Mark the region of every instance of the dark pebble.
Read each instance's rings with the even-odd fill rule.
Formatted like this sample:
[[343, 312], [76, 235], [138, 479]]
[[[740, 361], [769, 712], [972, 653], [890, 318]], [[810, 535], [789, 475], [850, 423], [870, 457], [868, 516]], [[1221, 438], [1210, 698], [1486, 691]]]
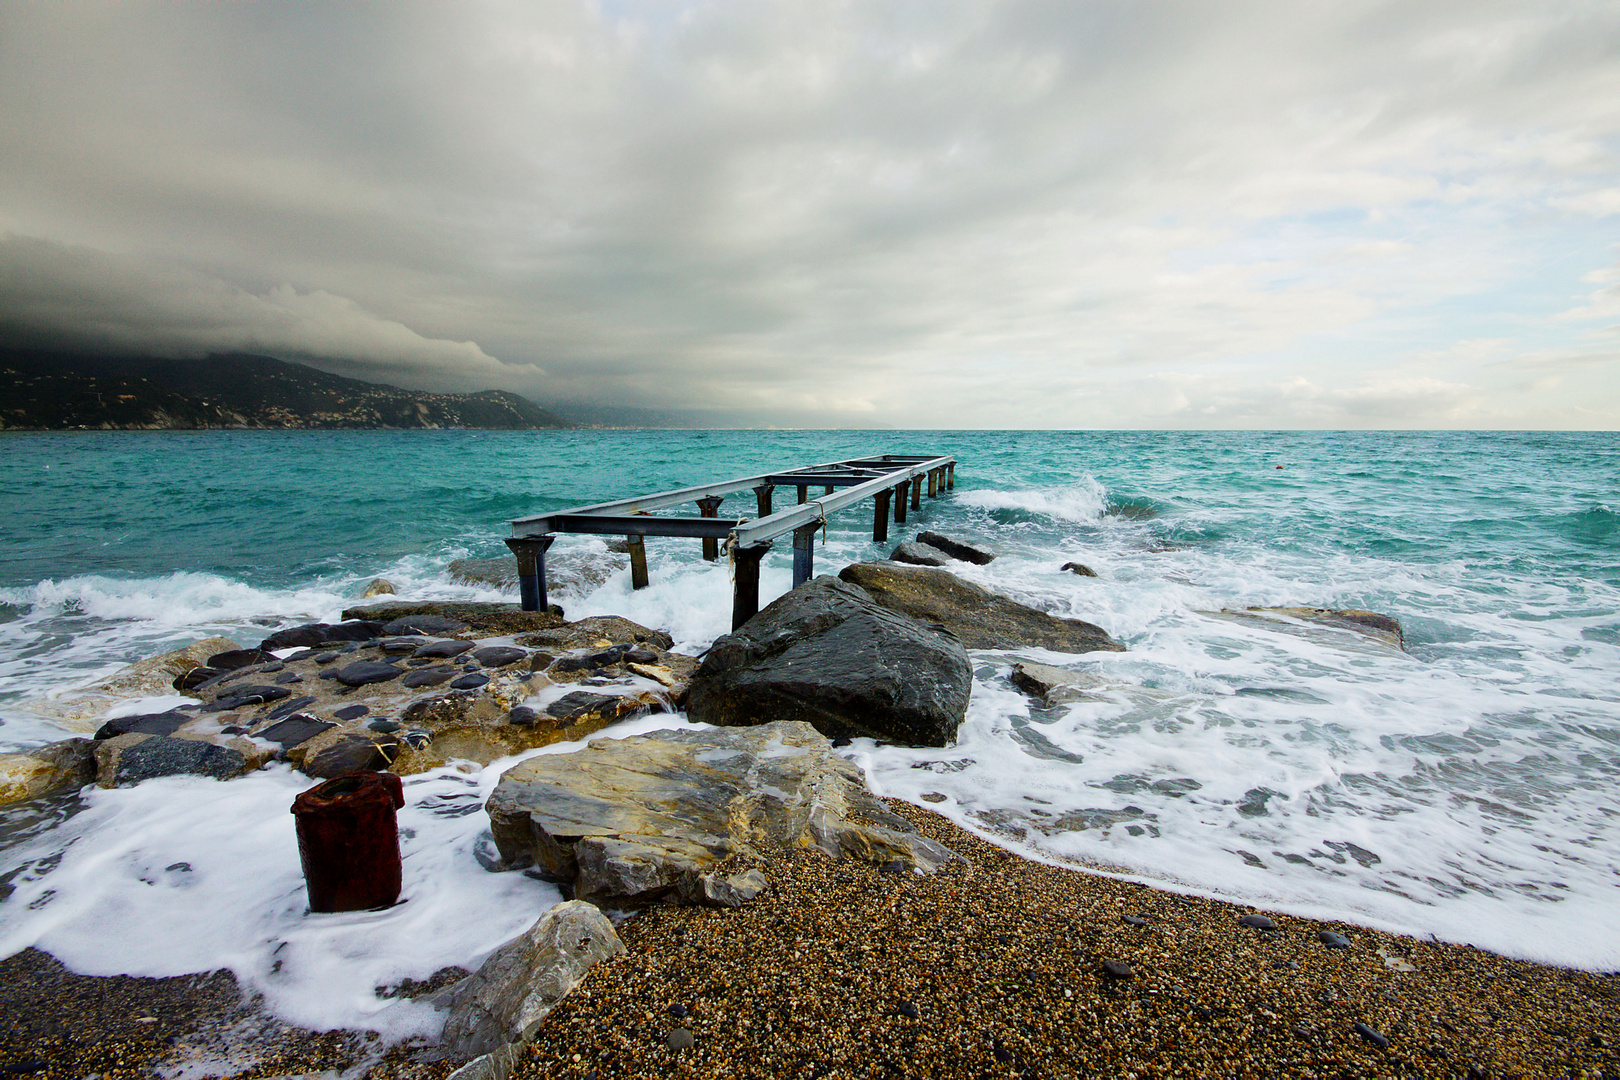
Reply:
[[1365, 1040], [1380, 1048], [1387, 1048], [1389, 1044], [1388, 1038], [1362, 1022], [1357, 1022], [1352, 1029]]
[[908, 870], [907, 864], [903, 861], [898, 859], [894, 859], [884, 863], [880, 868], [880, 872], [890, 874], [905, 874]]
[[480, 670], [479, 665], [475, 663], [467, 663], [462, 668], [463, 671], [469, 673], [473, 673]]
[[488, 684], [490, 680], [488, 676], [481, 673], [468, 673], [450, 682], [451, 689], [464, 690], [478, 689]]
[[528, 726], [536, 723], [539, 715], [535, 709], [525, 706], [518, 706], [509, 711], [505, 720], [510, 724], [521, 726]]
[[1106, 976], [1116, 979], [1128, 979], [1134, 977], [1134, 971], [1128, 963], [1116, 960], [1103, 960], [1102, 965], [1103, 971]]
[[385, 718], [379, 718], [371, 721], [367, 724], [368, 729], [381, 733], [390, 734], [399, 731], [401, 726], [398, 722]]
[[403, 674], [402, 669], [381, 661], [360, 660], [339, 669], [335, 677], [344, 684], [353, 687], [389, 681]]
[[312, 658], [315, 663], [324, 665], [335, 661], [341, 654], [334, 651], [329, 651], [314, 655]]
[[335, 710], [333, 715], [336, 719], [345, 721], [356, 719], [367, 714], [370, 710], [368, 706], [356, 704]]
[[683, 1028], [678, 1028], [670, 1031], [666, 1037], [666, 1043], [671, 1050], [680, 1050], [691, 1049], [695, 1042], [692, 1032]]
[[336, 669], [327, 669], [318, 673], [318, 679], [336, 680], [338, 673]]
[[406, 661], [407, 666], [417, 668], [429, 665], [434, 662], [432, 658], [424, 657], [414, 657]]
[[911, 1019], [918, 1019], [920, 1016], [920, 1011], [916, 1005], [912, 1002], [902, 1000], [898, 1005], [897, 1010], [899, 1014]]
[[277, 685], [291, 685], [300, 683], [304, 680], [302, 676], [294, 672], [283, 672], [274, 680]]
[[527, 659], [528, 654], [525, 649], [509, 646], [492, 646], [478, 649], [470, 655], [483, 666], [494, 668], [503, 667]]
[[1276, 926], [1269, 917], [1258, 914], [1249, 914], [1242, 917], [1239, 921], [1242, 926], [1263, 930], [1275, 930]]
[[420, 749], [432, 742], [432, 736], [428, 731], [417, 729], [412, 729], [404, 732], [399, 736], [411, 749]]
[[1148, 925], [1148, 920], [1142, 917], [1133, 915], [1125, 915], [1121, 917], [1126, 924], [1139, 927]]
[[670, 1015], [677, 1019], [685, 1019], [689, 1014], [689, 1009], [684, 1004], [678, 1003], [669, 1005], [667, 1010]]
[[475, 642], [454, 639], [435, 641], [417, 648], [413, 656], [421, 658], [453, 658], [475, 647]]
[[438, 685], [450, 679], [455, 673], [454, 668], [442, 667], [423, 668], [409, 672], [401, 680], [401, 685], [408, 688], [418, 688]]
[[1323, 930], [1317, 934], [1319, 942], [1332, 949], [1344, 949], [1351, 947], [1351, 940], [1343, 934], [1333, 931]]

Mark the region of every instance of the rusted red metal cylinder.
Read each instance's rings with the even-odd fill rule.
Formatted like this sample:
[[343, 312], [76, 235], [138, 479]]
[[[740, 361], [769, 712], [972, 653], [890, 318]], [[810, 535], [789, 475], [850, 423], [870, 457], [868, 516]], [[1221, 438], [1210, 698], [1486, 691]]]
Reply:
[[397, 902], [403, 881], [396, 812], [404, 803], [400, 777], [388, 772], [357, 772], [328, 780], [300, 794], [292, 805], [310, 909], [315, 912], [337, 912], [385, 908]]

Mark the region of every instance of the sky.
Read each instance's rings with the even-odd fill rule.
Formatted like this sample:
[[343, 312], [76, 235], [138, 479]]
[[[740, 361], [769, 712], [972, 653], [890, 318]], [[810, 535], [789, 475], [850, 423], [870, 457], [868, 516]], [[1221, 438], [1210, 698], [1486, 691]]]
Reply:
[[870, 0], [460, 0], [456, 3], [0, 2], [0, 344], [186, 356], [249, 350], [420, 390], [510, 389], [534, 398], [692, 410], [718, 425], [963, 428], [1614, 428], [1620, 425], [1620, 1]]

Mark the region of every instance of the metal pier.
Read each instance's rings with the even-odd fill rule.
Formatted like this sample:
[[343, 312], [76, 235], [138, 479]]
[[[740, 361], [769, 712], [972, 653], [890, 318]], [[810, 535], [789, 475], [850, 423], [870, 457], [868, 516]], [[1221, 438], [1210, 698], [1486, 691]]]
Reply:
[[[931, 499], [954, 487], [955, 458], [923, 455], [884, 455], [833, 462], [739, 478], [513, 520], [507, 544], [517, 558], [522, 608], [535, 611], [547, 609], [545, 554], [559, 533], [621, 535], [629, 541], [633, 588], [644, 588], [648, 583], [644, 538], [648, 536], [700, 538], [705, 560], [717, 560], [722, 541], [732, 555], [734, 569], [733, 630], [759, 611], [759, 562], [779, 536], [792, 533], [794, 588], [813, 577], [813, 538], [830, 514], [870, 497], [874, 503], [873, 541], [886, 542], [891, 508], [896, 524], [905, 524], [908, 509], [919, 509], [924, 486]], [[725, 495], [750, 489], [756, 497], [757, 517], [720, 518], [718, 514]], [[794, 489], [797, 501], [782, 510], [773, 510], [773, 493], [778, 486]], [[653, 516], [653, 511], [695, 502], [700, 516]], [[822, 490], [816, 498], [809, 497], [812, 487]]]

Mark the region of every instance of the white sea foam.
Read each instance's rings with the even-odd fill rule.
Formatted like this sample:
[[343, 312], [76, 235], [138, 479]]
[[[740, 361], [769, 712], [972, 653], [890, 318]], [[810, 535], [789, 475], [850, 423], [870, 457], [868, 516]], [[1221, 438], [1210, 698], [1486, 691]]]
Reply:
[[1022, 514], [1039, 514], [1055, 521], [1091, 524], [1099, 522], [1108, 507], [1106, 490], [1094, 477], [1084, 476], [1071, 486], [1057, 489], [1008, 489], [986, 488], [962, 492], [954, 497], [959, 505], [991, 511], [1012, 511]]
[[[279, 1017], [316, 1030], [355, 1028], [379, 1030], [391, 1039], [435, 1035], [444, 1018], [425, 1004], [377, 996], [377, 988], [426, 977], [447, 966], [475, 967], [490, 951], [521, 932], [560, 898], [556, 888], [522, 872], [490, 872], [479, 862], [494, 855], [484, 804], [500, 773], [522, 758], [509, 758], [485, 768], [445, 768], [403, 778], [407, 805], [398, 813], [404, 874], [402, 903], [381, 912], [309, 914], [290, 804], [313, 781], [278, 765], [229, 782], [187, 777], [159, 778], [128, 789], [86, 789], [87, 808], [63, 825], [0, 858], [0, 873], [16, 872], [14, 893], [0, 903], [0, 956], [34, 945], [48, 951], [79, 973], [166, 976], [228, 968]], [[683, 723], [678, 717], [660, 716], [621, 725], [597, 737], [622, 737]], [[564, 743], [533, 753], [559, 753], [577, 749], [584, 743]]]

